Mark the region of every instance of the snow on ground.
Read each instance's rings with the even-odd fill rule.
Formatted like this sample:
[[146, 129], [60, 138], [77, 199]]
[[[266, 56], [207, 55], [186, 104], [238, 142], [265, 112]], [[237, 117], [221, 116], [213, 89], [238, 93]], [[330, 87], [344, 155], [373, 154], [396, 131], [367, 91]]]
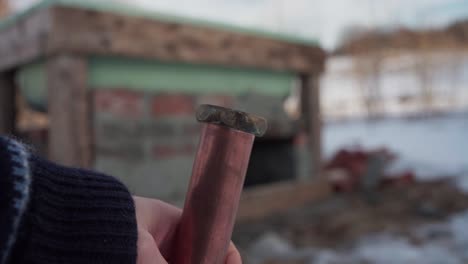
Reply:
[[[421, 263], [432, 264], [460, 264], [468, 262], [468, 229], [466, 228], [468, 221], [468, 211], [454, 216], [445, 223], [425, 226], [415, 229], [413, 232], [416, 240], [424, 241], [418, 244], [396, 235], [384, 233], [362, 239], [353, 249], [347, 252], [325, 252], [324, 254], [327, 258], [336, 260], [345, 259], [350, 263], [408, 264], [417, 264]], [[319, 260], [314, 263], [320, 263]], [[331, 263], [325, 261], [324, 263]]]
[[[386, 147], [398, 154], [400, 160], [392, 166], [394, 170], [409, 168], [414, 170], [420, 179], [431, 179], [437, 177], [454, 177], [458, 186], [468, 192], [468, 114], [454, 114], [453, 115], [420, 119], [387, 119], [375, 121], [352, 121], [326, 124], [324, 131], [324, 143], [325, 155], [329, 157], [340, 148], [360, 146], [364, 148], [371, 148]], [[420, 227], [414, 230], [414, 236], [420, 239], [419, 244], [394, 234], [383, 233], [361, 239], [354, 248], [346, 252], [335, 252], [328, 250], [319, 250], [310, 263], [355, 263], [410, 264], [414, 263], [447, 264], [468, 263], [468, 211], [453, 216], [447, 221], [443, 223]]]
[[324, 148], [326, 157], [330, 157], [333, 153], [341, 148], [360, 146], [364, 148], [372, 148], [385, 147], [397, 153], [399, 158], [396, 164], [393, 164], [393, 169], [402, 169], [409, 168], [414, 170], [420, 179], [427, 179], [444, 176], [466, 176], [460, 179], [467, 188], [468, 185], [468, 171], [468, 114], [455, 114], [451, 115], [419, 119], [385, 119], [374, 121], [361, 121], [361, 120], [327, 124], [324, 129]]
[[468, 211], [453, 216], [444, 223], [432, 224], [413, 229], [413, 241], [398, 235], [384, 232], [364, 238], [357, 242], [353, 248], [336, 250], [312, 248], [300, 249], [294, 248], [288, 241], [284, 240], [273, 233], [268, 233], [259, 238], [251, 247], [249, 253], [250, 257], [248, 263], [256, 264], [269, 263], [296, 263], [319, 264], [356, 264], [360, 263], [379, 264], [457, 264], [468, 263], [468, 231], [466, 227], [468, 222]]

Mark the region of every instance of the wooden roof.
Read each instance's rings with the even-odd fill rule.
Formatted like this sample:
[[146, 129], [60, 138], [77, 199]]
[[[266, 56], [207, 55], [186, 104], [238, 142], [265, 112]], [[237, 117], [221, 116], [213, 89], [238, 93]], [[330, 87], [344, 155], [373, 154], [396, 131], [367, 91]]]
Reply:
[[3, 22], [0, 26], [0, 69], [12, 68], [41, 57], [51, 56], [58, 53], [68, 53], [88, 55], [121, 56], [201, 64], [241, 66], [304, 73], [313, 73], [322, 71], [324, 66], [325, 53], [316, 43], [286, 36], [250, 30], [181, 18], [173, 16], [141, 12], [122, 7], [110, 7], [96, 4], [85, 5], [90, 1], [49, 0]]

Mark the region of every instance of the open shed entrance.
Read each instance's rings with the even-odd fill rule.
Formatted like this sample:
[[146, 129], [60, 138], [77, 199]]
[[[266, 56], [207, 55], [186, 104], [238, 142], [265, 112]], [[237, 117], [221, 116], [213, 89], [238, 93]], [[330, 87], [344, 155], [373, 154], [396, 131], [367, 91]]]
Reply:
[[294, 151], [293, 138], [287, 138], [285, 139], [257, 139], [254, 145], [252, 152], [245, 183], [245, 187], [255, 186], [277, 182], [291, 180], [295, 179], [296, 172], [296, 168]]

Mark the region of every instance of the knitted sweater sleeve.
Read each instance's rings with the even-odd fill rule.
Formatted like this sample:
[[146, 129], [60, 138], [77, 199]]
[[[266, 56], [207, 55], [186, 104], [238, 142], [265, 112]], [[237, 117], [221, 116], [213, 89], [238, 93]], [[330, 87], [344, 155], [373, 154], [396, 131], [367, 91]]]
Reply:
[[31, 153], [21, 144], [11, 139], [0, 137], [0, 264], [19, 263], [72, 263], [136, 263], [137, 231], [133, 199], [124, 185], [112, 177], [91, 171], [63, 167], [44, 160]]

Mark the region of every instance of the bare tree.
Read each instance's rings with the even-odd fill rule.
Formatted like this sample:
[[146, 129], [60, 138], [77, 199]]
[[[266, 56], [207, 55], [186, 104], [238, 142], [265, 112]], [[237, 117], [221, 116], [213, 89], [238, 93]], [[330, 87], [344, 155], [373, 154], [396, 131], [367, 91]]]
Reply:
[[374, 118], [380, 115], [384, 111], [381, 89], [381, 81], [380, 83], [383, 60], [384, 58], [380, 51], [373, 51], [366, 54], [352, 54], [352, 70], [359, 86], [360, 94], [364, 108], [368, 117]]
[[433, 64], [432, 60], [434, 51], [430, 49], [431, 41], [429, 37], [426, 33], [421, 33], [418, 39], [419, 52], [415, 53], [416, 55], [414, 66], [414, 71], [417, 77], [419, 82], [420, 94], [420, 103], [421, 111], [427, 115], [431, 115], [434, 110], [434, 100], [433, 81], [432, 77], [433, 73]]
[[448, 103], [452, 109], [456, 109], [458, 106], [458, 97], [460, 92], [459, 87], [460, 78], [462, 74], [464, 55], [463, 49], [455, 42], [451, 47], [451, 51], [449, 55], [448, 65], [449, 75], [449, 85], [447, 93]]

